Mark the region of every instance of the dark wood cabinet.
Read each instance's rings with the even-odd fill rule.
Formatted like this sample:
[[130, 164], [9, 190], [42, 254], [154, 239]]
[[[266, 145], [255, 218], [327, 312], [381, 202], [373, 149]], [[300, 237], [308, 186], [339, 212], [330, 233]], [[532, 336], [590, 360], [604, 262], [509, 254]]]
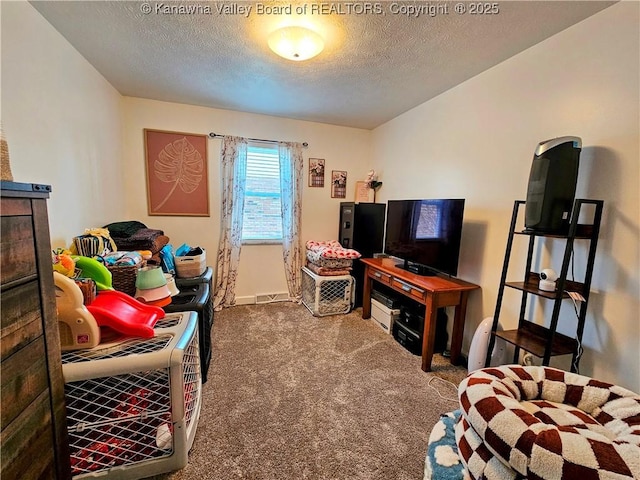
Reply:
[[54, 287], [46, 200], [50, 190], [48, 186], [3, 181], [1, 192], [0, 266], [1, 300], [1, 454], [0, 477], [8, 479], [66, 479], [71, 477], [68, 450], [64, 389]]
[[[515, 346], [513, 362], [518, 364], [520, 348], [542, 359], [542, 365], [548, 365], [552, 356], [572, 354], [571, 372], [578, 371], [582, 349], [581, 345], [585, 322], [598, 238], [603, 208], [603, 200], [594, 200], [576, 199], [574, 203], [568, 232], [564, 234], [553, 234], [524, 230], [519, 227], [519, 215], [526, 202], [519, 200], [515, 202], [510, 227], [490, 340], [484, 366], [489, 366], [496, 336]], [[540, 273], [531, 270], [538, 260], [534, 258], [541, 250], [538, 242], [549, 239], [563, 243], [563, 257], [555, 291], [547, 291], [540, 288]], [[522, 296], [517, 329], [502, 331], [498, 328], [505, 289], [515, 291]], [[577, 323], [575, 335], [570, 336], [557, 332], [561, 306], [569, 298], [571, 294], [580, 294], [583, 299], [576, 308]], [[528, 252], [522, 281], [506, 281], [512, 254], [513, 244], [516, 237], [525, 238], [528, 243]], [[541, 325], [525, 318], [530, 295], [553, 302], [553, 309], [547, 325]], [[574, 257], [574, 246], [578, 241], [587, 242], [584, 277], [579, 280], [568, 278]]]

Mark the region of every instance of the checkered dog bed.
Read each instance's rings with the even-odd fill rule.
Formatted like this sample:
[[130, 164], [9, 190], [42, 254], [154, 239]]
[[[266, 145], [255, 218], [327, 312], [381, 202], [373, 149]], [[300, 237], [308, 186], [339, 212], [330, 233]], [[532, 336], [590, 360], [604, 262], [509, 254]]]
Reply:
[[548, 367], [526, 367], [514, 365], [476, 370], [459, 385], [459, 397], [462, 414], [456, 425], [456, 440], [460, 456], [472, 478], [500, 479], [591, 480], [640, 478], [640, 396], [621, 387], [598, 381], [588, 377]]

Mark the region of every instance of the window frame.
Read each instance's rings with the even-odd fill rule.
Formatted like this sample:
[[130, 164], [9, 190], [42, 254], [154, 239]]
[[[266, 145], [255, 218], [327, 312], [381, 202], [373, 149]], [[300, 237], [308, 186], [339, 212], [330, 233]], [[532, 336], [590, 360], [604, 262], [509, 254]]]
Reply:
[[[263, 239], [255, 238], [244, 238], [244, 231], [246, 208], [243, 211], [243, 229], [241, 233], [241, 245], [282, 245], [283, 241], [282, 224], [282, 217], [280, 217], [281, 236], [278, 238], [267, 238]], [[276, 159], [279, 163], [278, 147], [270, 143], [268, 144], [257, 142], [249, 142], [247, 146], [247, 169], [248, 171], [249, 158], [252, 154], [251, 149], [259, 149], [272, 150], [275, 154]], [[281, 203], [282, 201], [281, 176], [279, 165], [278, 166], [278, 179], [279, 197]], [[246, 206], [247, 192], [246, 179], [245, 180], [245, 208]]]

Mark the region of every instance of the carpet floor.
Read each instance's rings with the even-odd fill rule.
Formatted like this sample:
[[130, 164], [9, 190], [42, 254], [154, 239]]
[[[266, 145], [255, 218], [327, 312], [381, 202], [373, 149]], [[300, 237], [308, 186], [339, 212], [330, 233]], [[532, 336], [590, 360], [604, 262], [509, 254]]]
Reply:
[[429, 433], [441, 414], [457, 408], [456, 387], [466, 374], [466, 368], [453, 366], [442, 356], [435, 354], [431, 373], [422, 372], [420, 357], [413, 355], [369, 320], [362, 320], [360, 308], [346, 315], [314, 317], [305, 307], [291, 303], [276, 303], [267, 305], [239, 306], [216, 312], [212, 336], [213, 355], [207, 382], [203, 387], [202, 408], [194, 443], [187, 467], [176, 472], [154, 476], [154, 480], [313, 479], [421, 480]]

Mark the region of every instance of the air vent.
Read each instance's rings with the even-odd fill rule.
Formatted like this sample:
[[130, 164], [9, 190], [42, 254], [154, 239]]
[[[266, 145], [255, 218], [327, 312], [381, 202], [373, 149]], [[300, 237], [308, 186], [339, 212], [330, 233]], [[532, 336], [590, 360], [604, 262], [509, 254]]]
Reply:
[[265, 304], [269, 303], [285, 301], [289, 301], [289, 294], [285, 292], [278, 293], [256, 294], [255, 301], [256, 304]]

